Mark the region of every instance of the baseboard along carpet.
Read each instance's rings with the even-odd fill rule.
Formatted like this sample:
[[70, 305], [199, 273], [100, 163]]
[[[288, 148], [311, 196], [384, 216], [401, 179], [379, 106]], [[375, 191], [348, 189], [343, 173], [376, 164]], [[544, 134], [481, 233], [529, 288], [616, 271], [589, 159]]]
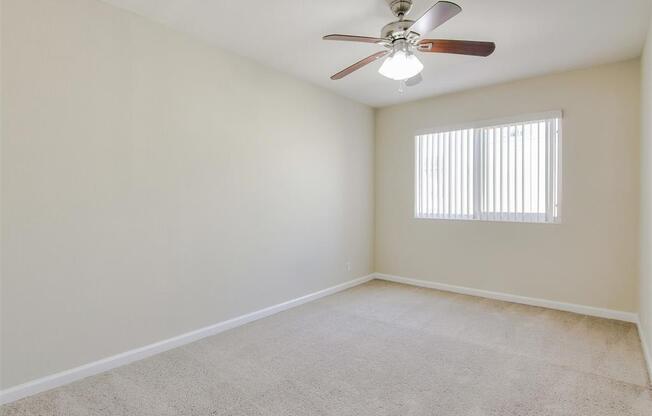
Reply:
[[512, 416], [533, 415], [648, 416], [652, 414], [652, 393], [635, 324], [376, 280], [167, 352], [0, 407], [0, 415], [233, 415], [407, 415], [470, 416], [491, 415]]

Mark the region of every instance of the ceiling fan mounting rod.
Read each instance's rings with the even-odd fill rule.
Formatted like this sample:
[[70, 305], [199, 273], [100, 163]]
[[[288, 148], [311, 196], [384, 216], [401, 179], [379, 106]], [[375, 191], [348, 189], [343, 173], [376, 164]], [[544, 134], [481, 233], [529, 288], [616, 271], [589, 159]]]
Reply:
[[397, 17], [402, 20], [410, 11], [412, 7], [412, 0], [386, 0], [393, 14]]

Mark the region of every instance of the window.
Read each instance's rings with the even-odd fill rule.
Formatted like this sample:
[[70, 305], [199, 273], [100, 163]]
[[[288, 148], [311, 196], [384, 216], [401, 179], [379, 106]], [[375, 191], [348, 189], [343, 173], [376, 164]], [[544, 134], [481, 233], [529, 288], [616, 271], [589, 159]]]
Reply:
[[421, 134], [415, 137], [415, 217], [430, 219], [453, 219], [553, 223], [560, 221], [561, 171], [561, 111], [508, 120], [479, 123], [472, 125]]

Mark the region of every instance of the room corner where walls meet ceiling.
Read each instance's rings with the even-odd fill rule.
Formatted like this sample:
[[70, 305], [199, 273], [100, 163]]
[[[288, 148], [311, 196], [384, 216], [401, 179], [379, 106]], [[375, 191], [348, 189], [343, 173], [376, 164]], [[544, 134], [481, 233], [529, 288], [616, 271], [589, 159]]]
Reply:
[[[456, 0], [464, 11], [428, 35], [432, 38], [494, 41], [498, 46], [495, 53], [487, 59], [453, 55], [434, 55], [424, 57], [423, 83], [400, 94], [398, 82], [390, 81], [376, 73], [382, 62], [377, 62], [342, 80], [332, 82], [330, 75], [382, 48], [372, 44], [351, 44], [346, 46], [320, 40], [326, 33], [346, 33], [379, 37], [381, 27], [395, 19], [384, 0], [342, 0], [297, 2], [293, 0], [230, 2], [214, 2], [199, 0], [102, 0], [163, 23], [177, 30], [188, 33], [215, 45], [326, 88], [370, 106], [380, 107], [440, 94], [556, 72], [630, 59], [640, 56], [647, 30], [652, 3], [647, 0], [631, 0], [620, 2], [585, 0], [516, 0], [488, 1]], [[415, 0], [410, 16], [421, 16], [436, 0]]]

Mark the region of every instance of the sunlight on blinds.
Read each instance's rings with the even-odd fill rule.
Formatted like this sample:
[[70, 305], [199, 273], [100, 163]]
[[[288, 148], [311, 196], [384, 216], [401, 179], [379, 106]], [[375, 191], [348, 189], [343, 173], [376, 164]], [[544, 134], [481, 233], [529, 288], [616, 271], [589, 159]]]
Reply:
[[467, 129], [448, 132], [417, 136], [418, 191], [417, 210], [421, 217], [428, 218], [473, 218], [474, 205], [473, 194], [473, 179], [474, 175], [473, 162], [473, 129]]
[[420, 218], [469, 219], [501, 221], [540, 222], [558, 222], [560, 217], [560, 117], [419, 135], [415, 137], [415, 217]]

